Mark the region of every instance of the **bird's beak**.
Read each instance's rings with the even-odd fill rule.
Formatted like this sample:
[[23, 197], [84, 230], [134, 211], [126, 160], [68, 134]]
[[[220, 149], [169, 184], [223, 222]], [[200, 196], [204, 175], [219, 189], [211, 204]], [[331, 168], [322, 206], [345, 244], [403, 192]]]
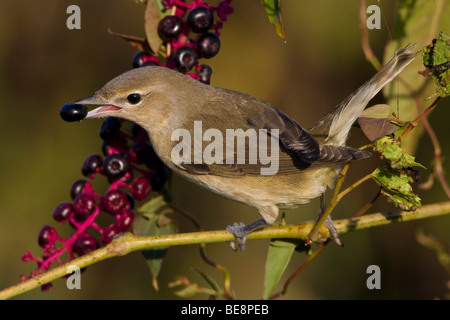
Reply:
[[99, 107], [93, 110], [89, 111], [85, 118], [86, 119], [96, 118], [100, 118], [110, 116], [115, 116], [116, 112], [122, 109], [112, 104], [111, 104], [107, 101], [100, 98], [95, 95], [93, 95], [93, 96], [85, 98], [82, 99], [75, 102], [76, 104], [93, 105], [100, 105]]

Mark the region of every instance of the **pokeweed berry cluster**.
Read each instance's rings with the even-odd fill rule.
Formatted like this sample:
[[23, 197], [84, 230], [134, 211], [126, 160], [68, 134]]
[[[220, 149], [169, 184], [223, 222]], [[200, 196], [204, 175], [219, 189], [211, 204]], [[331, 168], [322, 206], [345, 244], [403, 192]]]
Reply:
[[[129, 231], [135, 216], [134, 207], [135, 200], [146, 200], [153, 190], [160, 191], [168, 178], [169, 172], [156, 155], [149, 143], [148, 136], [145, 130], [136, 124], [130, 123], [131, 134], [121, 129], [123, 121], [113, 117], [109, 117], [104, 120], [100, 130], [100, 135], [103, 140], [102, 150], [104, 155], [92, 154], [88, 156], [82, 165], [81, 171], [85, 178], [78, 179], [72, 185], [70, 189], [71, 202], [62, 202], [54, 209], [53, 218], [62, 224], [68, 223], [76, 230], [67, 238], [61, 237], [53, 226], [45, 225], [41, 230], [38, 237], [38, 243], [43, 249], [43, 257], [34, 257], [28, 249], [21, 260], [26, 261], [37, 261], [38, 268], [31, 273], [32, 277], [50, 268], [53, 262], [63, 264], [62, 256], [66, 251], [69, 257], [69, 261], [74, 259], [75, 255], [82, 256], [112, 241], [114, 237], [123, 232]], [[109, 186], [104, 194], [99, 194], [94, 191], [91, 180], [99, 176], [103, 176], [107, 178]], [[98, 216], [102, 213], [113, 217], [113, 222], [103, 227], [98, 224]], [[46, 290], [50, 288], [52, 284], [47, 284], [41, 287]], [[29, 278], [22, 276], [22, 281]]]
[[133, 67], [137, 67], [153, 65], [157, 65], [175, 69], [206, 84], [210, 83], [212, 72], [212, 68], [207, 64], [200, 64], [199, 59], [203, 58], [208, 59], [213, 58], [219, 52], [221, 44], [220, 39], [220, 31], [229, 14], [233, 13], [233, 9], [230, 5], [233, 0], [226, 0], [222, 1], [216, 6], [207, 5], [203, 0], [195, 0], [190, 3], [178, 0], [165, 0], [163, 2], [171, 14], [161, 19], [158, 25], [158, 34], [165, 44], [166, 52], [163, 63], [159, 60], [157, 54], [151, 55], [142, 51], [137, 52], [133, 60]]
[[[72, 202], [63, 202], [56, 207], [53, 213], [54, 219], [61, 223], [69, 223], [76, 231], [67, 238], [61, 237], [54, 227], [47, 225], [42, 228], [38, 237], [38, 243], [43, 249], [42, 257], [34, 257], [28, 249], [21, 260], [37, 262], [38, 268], [31, 273], [30, 277], [35, 276], [50, 268], [53, 262], [62, 265], [62, 255], [67, 251], [70, 261], [74, 259], [75, 255], [82, 256], [110, 242], [119, 234], [130, 230], [135, 216], [134, 207], [135, 200], [146, 200], [152, 191], [160, 191], [168, 179], [170, 174], [168, 169], [157, 156], [151, 145], [146, 131], [137, 124], [113, 117], [107, 117], [101, 126], [100, 135], [103, 141], [102, 150], [103, 154], [90, 154], [82, 165], [81, 171], [85, 178], [76, 180], [72, 185], [70, 191]], [[220, 49], [219, 31], [233, 10], [229, 4], [234, 0], [223, 0], [216, 6], [210, 6], [202, 0], [193, 0], [190, 4], [180, 0], [163, 0], [164, 5], [172, 14], [161, 19], [158, 26], [158, 33], [168, 54], [161, 56], [141, 51], [137, 52], [133, 58], [133, 68], [156, 65], [175, 69], [206, 84], [210, 83], [212, 68], [206, 64], [199, 64], [199, 58], [213, 58]], [[60, 115], [63, 120], [69, 122], [79, 121], [85, 118], [88, 112], [88, 106], [74, 103], [67, 103], [60, 109]], [[108, 178], [109, 186], [103, 195], [96, 193], [90, 181], [100, 175]], [[114, 222], [103, 227], [98, 224], [98, 216], [103, 213], [113, 217]], [[44, 291], [51, 287], [51, 283], [41, 286]], [[196, 34], [195, 39], [187, 37], [192, 33]], [[129, 131], [123, 130], [124, 125], [128, 125]], [[22, 281], [28, 280], [28, 276], [22, 276]]]

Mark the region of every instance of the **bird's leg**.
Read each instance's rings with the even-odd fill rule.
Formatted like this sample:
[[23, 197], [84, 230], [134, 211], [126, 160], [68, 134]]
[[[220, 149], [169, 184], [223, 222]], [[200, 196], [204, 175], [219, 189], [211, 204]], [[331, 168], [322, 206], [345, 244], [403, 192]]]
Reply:
[[[330, 215], [329, 214], [324, 223], [330, 231], [332, 239], [340, 246], [342, 246], [342, 244], [339, 238], [337, 230], [335, 226], [334, 226]], [[318, 216], [316, 223], [317, 223], [325, 212], [326, 210], [326, 206], [324, 194], [323, 193], [320, 197], [320, 206]]]
[[[254, 231], [262, 228], [268, 225], [264, 219], [261, 219], [247, 225], [243, 223], [236, 223], [236, 222], [231, 225], [226, 226], [226, 229], [236, 237], [236, 241], [240, 250], [245, 251], [246, 235]], [[235, 241], [231, 241], [229, 244], [231, 248], [235, 251], [237, 250]]]

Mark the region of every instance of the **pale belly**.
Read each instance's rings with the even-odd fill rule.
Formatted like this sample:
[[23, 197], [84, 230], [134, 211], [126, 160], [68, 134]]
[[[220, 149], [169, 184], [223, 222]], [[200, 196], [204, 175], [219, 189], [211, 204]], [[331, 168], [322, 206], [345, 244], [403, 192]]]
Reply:
[[327, 187], [333, 188], [339, 169], [335, 166], [330, 166], [305, 171], [294, 174], [284, 175], [263, 176], [259, 175], [250, 175], [235, 177], [228, 177], [208, 175], [193, 175], [181, 170], [177, 168], [174, 171], [192, 182], [202, 186], [209, 190], [229, 199], [243, 203], [258, 208], [265, 206], [275, 205], [281, 208], [293, 208], [300, 204], [306, 203], [318, 197], [324, 193]]

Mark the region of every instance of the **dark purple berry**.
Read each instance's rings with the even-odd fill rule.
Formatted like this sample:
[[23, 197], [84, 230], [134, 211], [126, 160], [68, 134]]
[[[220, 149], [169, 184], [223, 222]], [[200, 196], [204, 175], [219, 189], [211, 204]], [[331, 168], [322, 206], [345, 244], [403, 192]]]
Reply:
[[101, 199], [100, 203], [101, 209], [105, 211], [110, 213], [115, 214], [119, 213], [122, 209], [128, 205], [129, 205], [128, 199], [126, 195], [123, 191], [116, 189], [114, 190], [109, 190]]
[[189, 26], [193, 32], [198, 33], [203, 33], [209, 30], [213, 24], [214, 18], [213, 14], [208, 8], [202, 7], [197, 7], [190, 11], [188, 15], [187, 21]]
[[108, 141], [103, 141], [102, 146], [102, 151], [105, 156], [109, 155], [110, 154], [114, 153], [114, 149], [110, 144]]
[[118, 134], [113, 138], [112, 139], [107, 141], [103, 139], [102, 148], [103, 154], [106, 156], [110, 154], [117, 153], [121, 153], [125, 152], [128, 148], [127, 143], [127, 139], [123, 136]]
[[77, 179], [72, 185], [70, 191], [71, 198], [74, 199], [79, 195], [83, 193], [84, 191], [85, 186], [88, 181], [84, 179]]
[[150, 194], [151, 190], [151, 186], [149, 181], [144, 177], [139, 177], [135, 179], [132, 185], [131, 192], [134, 198], [138, 200], [142, 200], [144, 199]]
[[130, 161], [133, 162], [140, 164], [144, 163], [148, 158], [153, 156], [154, 152], [152, 147], [149, 144], [141, 142], [137, 142], [130, 148], [128, 152]]
[[53, 226], [46, 225], [45, 226], [41, 228], [38, 238], [38, 242], [41, 247], [45, 247], [48, 243], [54, 243], [58, 235], [56, 230]]
[[79, 194], [75, 199], [73, 205], [74, 215], [74, 219], [79, 222], [86, 220], [95, 210], [96, 208], [96, 202], [94, 197], [88, 194]]
[[88, 157], [85, 161], [82, 166], [81, 171], [84, 176], [89, 177], [96, 173], [98, 168], [101, 168], [103, 161], [102, 157], [100, 155], [96, 154], [92, 154], [88, 156]]
[[146, 156], [144, 160], [145, 165], [149, 168], [153, 168], [158, 167], [158, 168], [164, 166], [163, 162], [159, 158], [154, 150], [153, 146], [150, 145], [151, 150], [149, 152]]
[[42, 292], [45, 292], [51, 289], [52, 287], [52, 283], [50, 282], [45, 284], [44, 284], [40, 287]]
[[125, 175], [128, 171], [129, 166], [127, 161], [124, 156], [116, 153], [115, 154], [111, 154], [105, 157], [105, 158], [103, 162], [103, 171], [108, 178], [112, 179], [116, 179], [120, 178]]
[[135, 141], [142, 142], [149, 142], [148, 134], [146, 130], [139, 125], [133, 122], [132, 127], [132, 134], [135, 139]]
[[119, 226], [120, 231], [124, 232], [129, 230], [134, 220], [135, 215], [134, 211], [133, 211], [129, 209], [124, 209], [121, 214], [120, 219], [118, 223], [118, 228]]
[[144, 63], [150, 60], [150, 56], [144, 52], [142, 51], [138, 51], [134, 56], [132, 60], [132, 64], [133, 68], [137, 68], [142, 67]]
[[163, 41], [168, 42], [173, 39], [177, 38], [180, 34], [182, 30], [182, 21], [180, 17], [171, 15], [169, 15], [160, 20], [160, 21], [158, 25], [158, 33], [160, 37]]
[[210, 81], [212, 73], [212, 69], [209, 65], [205, 64], [202, 64], [198, 73], [199, 79], [199, 81], [205, 84], [210, 84]]
[[73, 212], [73, 207], [71, 203], [67, 202], [63, 202], [56, 207], [53, 213], [53, 216], [55, 220], [60, 222], [68, 220]]
[[202, 35], [201, 35], [197, 41], [197, 52], [200, 58], [206, 58], [208, 59], [213, 57], [219, 52], [220, 46], [220, 39], [213, 33], [206, 33]]
[[169, 177], [169, 171], [167, 167], [163, 166], [159, 168], [156, 174], [151, 178], [151, 184], [152, 190], [156, 191], [160, 191], [163, 188]]
[[88, 109], [86, 105], [72, 103], [68, 103], [63, 105], [60, 111], [60, 115], [63, 120], [68, 122], [72, 122], [79, 121], [85, 118], [88, 112]]
[[114, 224], [112, 224], [104, 228], [101, 238], [102, 243], [107, 244], [111, 242], [115, 236], [119, 234], [120, 232], [120, 230], [118, 226]]
[[159, 66], [159, 63], [154, 60], [149, 60], [145, 62], [142, 65], [142, 67], [151, 66]]
[[192, 69], [192, 67], [194, 67], [197, 62], [197, 54], [193, 48], [188, 46], [184, 46], [179, 48], [178, 48], [173, 55], [172, 59], [175, 66], [177, 70], [183, 73], [185, 73]]
[[72, 246], [73, 251], [74, 251], [80, 256], [86, 255], [90, 252], [95, 250], [99, 247], [98, 242], [95, 238], [90, 235], [85, 233], [78, 238]]
[[102, 139], [107, 141], [113, 139], [121, 128], [121, 123], [119, 119], [118, 118], [109, 116], [110, 117], [106, 117], [101, 126], [99, 134]]

